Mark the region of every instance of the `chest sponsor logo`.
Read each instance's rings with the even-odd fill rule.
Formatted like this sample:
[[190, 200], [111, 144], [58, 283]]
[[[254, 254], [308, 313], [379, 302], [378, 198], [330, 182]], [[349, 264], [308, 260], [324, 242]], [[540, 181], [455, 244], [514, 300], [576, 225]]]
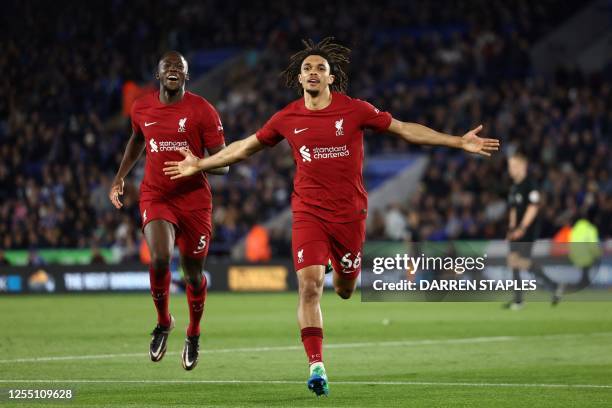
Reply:
[[336, 134], [336, 136], [340, 136], [344, 135], [343, 124], [344, 119], [342, 118], [335, 122]]
[[317, 160], [322, 159], [332, 159], [346, 157], [350, 156], [350, 151], [346, 145], [339, 146], [317, 147], [313, 147], [311, 152], [311, 149], [304, 145], [300, 147], [299, 151], [302, 157], [303, 162], [311, 162], [313, 158]]
[[150, 150], [152, 152], [159, 152], [158, 147], [156, 142], [155, 139], [151, 139], [149, 142]]
[[304, 162], [310, 162], [312, 161], [310, 151], [306, 146], [301, 146], [301, 148], [299, 150], [300, 153]]
[[153, 138], [149, 140], [150, 151], [153, 152], [175, 151], [184, 150], [188, 150], [189, 148], [188, 142], [186, 140], [180, 141], [157, 141]]
[[186, 125], [187, 117], [185, 117], [180, 119], [179, 118], [178, 127], [178, 132], [186, 132]]

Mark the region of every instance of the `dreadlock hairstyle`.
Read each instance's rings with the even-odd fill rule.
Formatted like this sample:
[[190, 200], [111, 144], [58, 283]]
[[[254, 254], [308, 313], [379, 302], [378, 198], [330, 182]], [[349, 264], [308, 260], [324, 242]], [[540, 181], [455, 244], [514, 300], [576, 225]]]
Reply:
[[345, 71], [350, 62], [349, 57], [351, 50], [348, 48], [333, 42], [334, 37], [327, 37], [315, 44], [312, 39], [302, 40], [305, 48], [291, 56], [289, 65], [281, 74], [287, 87], [297, 89], [300, 94], [303, 94], [303, 88], [297, 79], [301, 71], [301, 65], [304, 59], [311, 55], [319, 55], [327, 60], [330, 66], [330, 73], [336, 77], [334, 81], [330, 86], [330, 90], [345, 93], [348, 85], [348, 76]]

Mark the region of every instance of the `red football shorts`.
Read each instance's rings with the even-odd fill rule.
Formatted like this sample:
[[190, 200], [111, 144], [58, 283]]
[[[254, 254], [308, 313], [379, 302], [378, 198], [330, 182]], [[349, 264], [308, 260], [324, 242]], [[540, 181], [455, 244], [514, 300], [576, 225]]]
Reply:
[[292, 239], [292, 246], [294, 267], [296, 271], [311, 265], [327, 265], [330, 259], [334, 269], [341, 279], [353, 280], [357, 278], [361, 270], [361, 253], [365, 239], [365, 220], [359, 220], [347, 223], [335, 223], [323, 220], [309, 213], [300, 212], [293, 214]]
[[207, 256], [211, 237], [212, 226], [211, 209], [201, 209], [189, 211], [184, 211], [164, 201], [140, 201], [140, 208], [142, 219], [142, 226], [143, 232], [147, 223], [154, 220], [164, 220], [173, 224], [176, 229], [176, 243], [182, 256], [193, 258], [203, 258]]

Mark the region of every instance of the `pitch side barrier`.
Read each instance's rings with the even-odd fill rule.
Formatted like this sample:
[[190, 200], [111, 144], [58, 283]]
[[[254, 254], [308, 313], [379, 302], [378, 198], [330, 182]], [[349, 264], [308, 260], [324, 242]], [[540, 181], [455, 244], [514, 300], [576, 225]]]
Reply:
[[[450, 300], [485, 300], [507, 296], [516, 289], [542, 294], [542, 300], [548, 299], [549, 293], [558, 283], [569, 299], [582, 300], [581, 295], [596, 293], [595, 299], [589, 295], [587, 300], [612, 300], [612, 240], [598, 244], [584, 243], [553, 245], [549, 242], [522, 243], [514, 250], [532, 254], [531, 260], [542, 268], [543, 275], [536, 275], [524, 267], [519, 280], [514, 278], [508, 264], [509, 243], [502, 241], [421, 242], [417, 243], [374, 241], [366, 244], [363, 254], [348, 254], [343, 259], [347, 268], [361, 267], [361, 293], [363, 301]], [[89, 265], [0, 266], [0, 295], [35, 293], [149, 292], [148, 266], [139, 263]], [[287, 258], [275, 259], [262, 265], [226, 260], [221, 261], [210, 258], [205, 269], [211, 291], [258, 292], [277, 292], [297, 289], [297, 282], [291, 259]], [[172, 291], [184, 290], [180, 271], [173, 269]], [[328, 289], [332, 286], [332, 274], [328, 274], [324, 283]]]
[[[48, 265], [32, 267], [24, 266], [0, 266], [0, 296], [24, 294], [67, 293], [149, 292], [149, 267], [139, 263], [128, 264], [76, 265]], [[274, 292], [295, 289], [297, 285], [295, 274], [292, 270], [292, 263], [290, 259], [278, 259], [265, 264], [255, 264], [231, 262], [207, 262], [205, 271], [210, 291], [262, 292]], [[180, 270], [172, 270], [172, 291], [180, 291], [184, 289]]]

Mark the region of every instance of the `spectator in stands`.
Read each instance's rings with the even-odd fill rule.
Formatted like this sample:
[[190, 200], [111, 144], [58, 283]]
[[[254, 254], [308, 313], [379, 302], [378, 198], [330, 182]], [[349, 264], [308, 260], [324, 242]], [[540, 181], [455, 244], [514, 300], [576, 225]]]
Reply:
[[385, 214], [384, 221], [385, 228], [384, 229], [385, 236], [390, 239], [399, 241], [407, 239], [407, 226], [404, 215], [401, 210], [399, 204], [395, 203], [388, 206]]

